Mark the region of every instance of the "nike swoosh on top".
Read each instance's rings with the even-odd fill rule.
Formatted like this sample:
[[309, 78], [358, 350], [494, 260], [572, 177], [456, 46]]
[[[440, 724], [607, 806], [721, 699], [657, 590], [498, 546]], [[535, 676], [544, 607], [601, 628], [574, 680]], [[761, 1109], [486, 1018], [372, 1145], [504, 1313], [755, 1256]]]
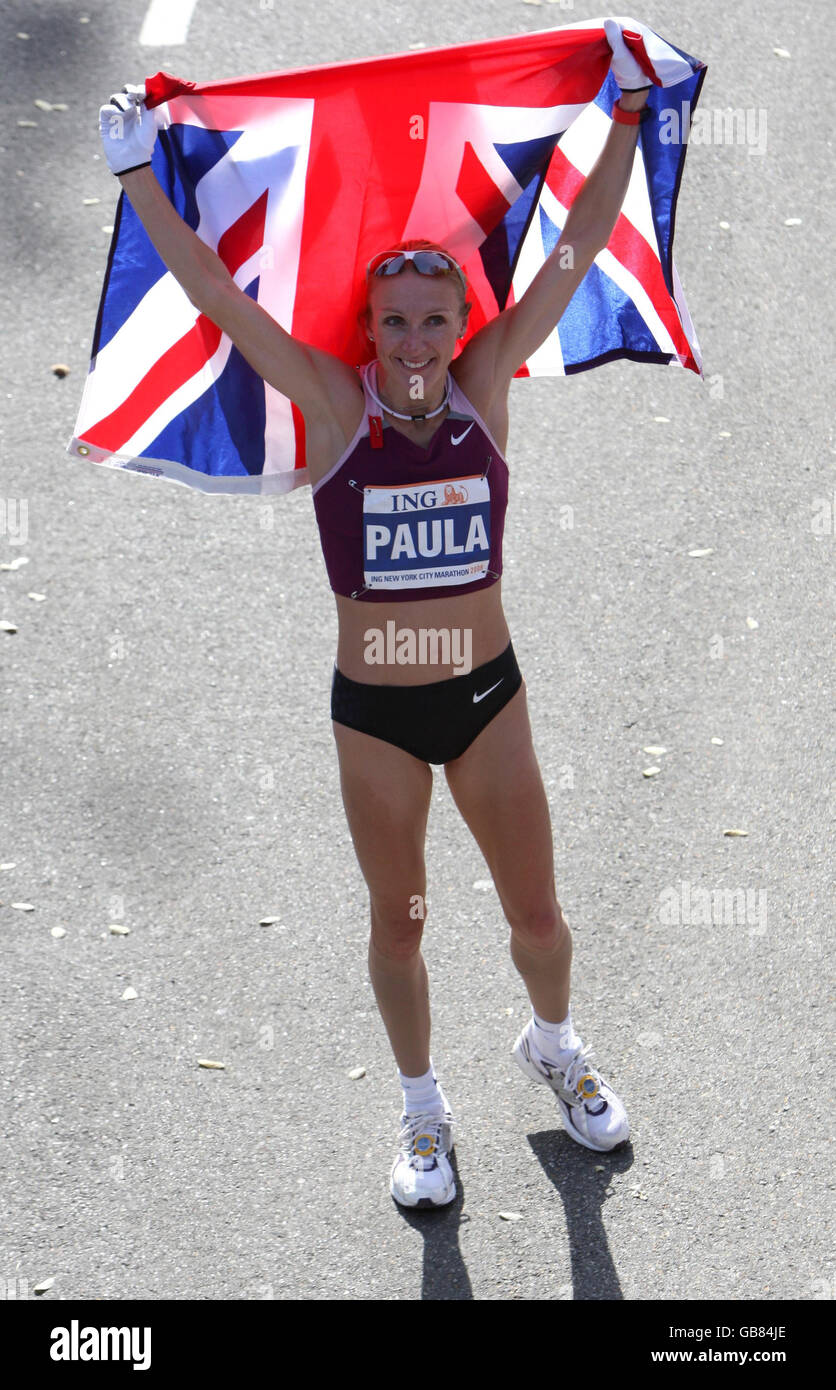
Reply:
[[457, 436], [451, 435], [451, 444], [456, 445], [463, 440], [475, 422], [472, 422], [461, 435]]
[[503, 677], [496, 684], [481, 694], [473, 693], [473, 702], [477, 703], [483, 699], [501, 684], [504, 679]]

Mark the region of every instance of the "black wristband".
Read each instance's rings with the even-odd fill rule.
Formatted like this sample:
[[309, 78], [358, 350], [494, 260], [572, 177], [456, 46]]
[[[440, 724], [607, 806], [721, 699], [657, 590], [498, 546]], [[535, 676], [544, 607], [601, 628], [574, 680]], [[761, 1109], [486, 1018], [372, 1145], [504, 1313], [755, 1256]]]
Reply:
[[142, 163], [123, 170], [114, 171], [114, 176], [119, 177], [125, 174], [144, 167], [150, 167], [151, 161], [149, 160]]

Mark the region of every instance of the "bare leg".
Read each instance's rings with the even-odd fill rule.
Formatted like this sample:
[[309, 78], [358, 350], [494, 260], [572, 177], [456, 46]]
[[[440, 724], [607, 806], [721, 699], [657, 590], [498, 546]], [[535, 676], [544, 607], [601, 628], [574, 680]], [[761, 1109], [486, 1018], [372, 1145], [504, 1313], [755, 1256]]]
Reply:
[[510, 955], [526, 986], [533, 1008], [544, 1021], [561, 1022], [567, 1015], [570, 1000], [571, 936], [555, 893], [552, 831], [547, 800], [533, 746], [524, 685], [461, 756], [444, 767], [454, 800], [484, 854], [511, 929]]
[[431, 1020], [427, 969], [420, 948], [426, 914], [426, 882], [424, 844], [433, 779], [430, 765], [392, 745], [334, 722], [333, 727], [338, 750], [343, 800], [358, 860], [369, 890], [371, 923], [368, 958], [369, 972], [377, 1003], [399, 1070], [406, 1076], [422, 1076], [429, 1068]]

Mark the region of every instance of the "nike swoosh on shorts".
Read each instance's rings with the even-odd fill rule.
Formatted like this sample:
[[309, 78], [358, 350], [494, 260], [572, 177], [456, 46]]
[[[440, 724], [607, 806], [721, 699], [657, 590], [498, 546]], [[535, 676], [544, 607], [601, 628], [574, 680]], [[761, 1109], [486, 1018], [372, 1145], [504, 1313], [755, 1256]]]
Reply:
[[500, 685], [505, 678], [501, 678], [496, 684], [481, 694], [473, 693], [473, 703], [478, 703]]

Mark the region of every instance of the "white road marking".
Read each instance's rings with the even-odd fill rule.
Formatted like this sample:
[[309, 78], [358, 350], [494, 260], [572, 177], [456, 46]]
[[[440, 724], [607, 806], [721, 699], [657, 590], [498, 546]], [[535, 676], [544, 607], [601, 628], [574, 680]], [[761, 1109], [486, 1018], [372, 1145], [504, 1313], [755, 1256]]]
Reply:
[[197, 0], [150, 0], [139, 38], [140, 44], [146, 46], [162, 46], [183, 44], [186, 40], [190, 22]]

